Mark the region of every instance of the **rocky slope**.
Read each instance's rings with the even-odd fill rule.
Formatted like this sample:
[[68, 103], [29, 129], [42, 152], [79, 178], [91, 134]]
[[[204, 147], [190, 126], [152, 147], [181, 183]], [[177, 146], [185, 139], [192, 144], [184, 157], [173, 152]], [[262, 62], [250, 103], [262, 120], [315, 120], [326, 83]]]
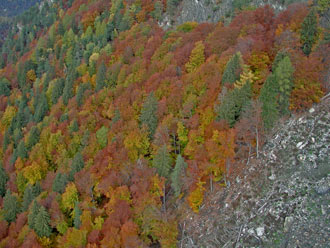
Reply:
[[306, 0], [248, 0], [244, 1], [238, 0], [182, 0], [176, 11], [172, 17], [168, 13], [164, 17], [161, 25], [168, 28], [172, 25], [170, 24], [179, 25], [186, 22], [194, 21], [199, 23], [206, 22], [217, 22], [221, 20], [231, 16], [237, 8], [246, 8], [252, 6], [259, 7], [268, 4], [270, 5], [277, 11], [283, 10], [287, 5], [296, 2], [303, 2]]
[[330, 224], [330, 164], [329, 160], [330, 130], [330, 98], [328, 94], [319, 105], [311, 109], [304, 115], [294, 116], [279, 126], [277, 131], [264, 146], [259, 159], [253, 158], [242, 176], [237, 178], [231, 186], [210, 196], [207, 203], [202, 208], [199, 215], [190, 214], [182, 225], [183, 232], [181, 242], [181, 247], [327, 247], [330, 243]]

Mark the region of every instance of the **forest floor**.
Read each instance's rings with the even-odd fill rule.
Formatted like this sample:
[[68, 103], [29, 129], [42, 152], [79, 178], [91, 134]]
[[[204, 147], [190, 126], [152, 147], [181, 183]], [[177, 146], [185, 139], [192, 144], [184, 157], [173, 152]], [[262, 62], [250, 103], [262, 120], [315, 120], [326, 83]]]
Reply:
[[252, 157], [249, 164], [245, 168], [241, 176], [236, 177], [229, 187], [214, 191], [207, 196], [204, 204], [201, 208], [199, 214], [189, 212], [180, 225], [182, 231], [179, 247], [266, 247], [330, 247], [330, 135], [330, 99], [329, 95], [311, 109], [307, 113], [294, 116], [280, 124], [277, 129], [264, 145], [258, 159]]

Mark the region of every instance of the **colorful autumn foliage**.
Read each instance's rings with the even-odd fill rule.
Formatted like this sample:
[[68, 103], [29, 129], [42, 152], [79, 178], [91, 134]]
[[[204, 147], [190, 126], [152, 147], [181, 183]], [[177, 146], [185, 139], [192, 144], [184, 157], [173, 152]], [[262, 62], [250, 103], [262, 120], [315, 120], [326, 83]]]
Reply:
[[[264, 130], [274, 126], [279, 117], [293, 111], [300, 111], [319, 101], [324, 94], [321, 82], [324, 66], [319, 52], [323, 31], [317, 27], [317, 20], [304, 4], [295, 5], [276, 16], [270, 6], [239, 12], [230, 24], [186, 23], [165, 32], [153, 19], [160, 20], [163, 12], [172, 13], [178, 1], [155, 1], [151, 0], [133, 1], [81, 0], [69, 1], [53, 0], [43, 11], [54, 17], [48, 24], [38, 24], [32, 16], [27, 16], [26, 31], [16, 32], [2, 49], [3, 60], [0, 71], [0, 142], [2, 146], [0, 153], [0, 197], [5, 197], [1, 206], [0, 237], [8, 230], [7, 223], [27, 218], [20, 231], [19, 238], [0, 241], [0, 246], [23, 244], [27, 247], [142, 247], [157, 245], [164, 247], [176, 247], [179, 232], [176, 208], [177, 203], [198, 213], [207, 190], [218, 190], [237, 172], [239, 161], [247, 158], [246, 148], [258, 151]], [[304, 23], [313, 23], [313, 36], [307, 37], [308, 29]], [[237, 10], [245, 7], [235, 0]], [[318, 29], [315, 37], [314, 26]]]

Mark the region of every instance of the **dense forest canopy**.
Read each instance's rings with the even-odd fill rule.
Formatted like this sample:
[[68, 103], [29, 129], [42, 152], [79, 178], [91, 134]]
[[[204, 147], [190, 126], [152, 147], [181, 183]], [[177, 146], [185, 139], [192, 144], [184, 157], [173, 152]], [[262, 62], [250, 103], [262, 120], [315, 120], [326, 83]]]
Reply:
[[159, 20], [169, 14], [180, 1], [174, 0], [144, 0], [138, 1], [110, 0], [52, 0], [31, 8], [17, 18], [1, 48], [0, 69], [0, 247], [145, 247], [156, 245], [163, 247], [176, 247], [180, 232], [178, 224], [186, 211], [198, 212], [203, 202], [206, 191], [220, 190], [242, 170], [251, 154], [257, 156], [266, 134], [270, 132], [279, 119], [303, 110], [320, 101], [326, 90], [324, 74], [328, 62], [329, 46], [328, 31], [319, 25], [319, 18], [329, 6], [329, 2], [320, 0], [313, 3], [294, 3], [277, 15], [269, 5], [258, 8], [252, 5], [236, 8], [229, 22], [201, 23], [189, 22], [164, 31], [159, 25]]

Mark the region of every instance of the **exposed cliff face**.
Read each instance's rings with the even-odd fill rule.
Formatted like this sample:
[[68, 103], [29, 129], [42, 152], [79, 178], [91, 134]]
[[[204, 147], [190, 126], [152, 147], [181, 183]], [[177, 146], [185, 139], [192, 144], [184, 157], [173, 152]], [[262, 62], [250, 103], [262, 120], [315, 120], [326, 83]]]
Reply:
[[294, 116], [279, 127], [277, 131], [264, 146], [260, 159], [252, 159], [241, 177], [237, 177], [234, 183], [223, 191], [219, 191], [210, 196], [201, 210], [199, 215], [190, 214], [182, 225], [183, 229], [182, 240], [183, 247], [326, 247], [329, 241], [330, 201], [330, 163], [329, 159], [330, 145], [330, 99], [329, 95], [321, 103], [302, 116]]
[[240, 6], [244, 7], [253, 6], [257, 7], [262, 6], [268, 4], [274, 8], [276, 12], [282, 10], [289, 4], [295, 2], [303, 2], [307, 0], [249, 0], [245, 1], [221, 0], [182, 0], [176, 11], [176, 13], [172, 16], [167, 14], [165, 15], [161, 24], [163, 27], [168, 28], [172, 25], [179, 25], [186, 22], [194, 21], [199, 23], [206, 22], [219, 22], [222, 18], [229, 17], [233, 13], [236, 7]]

